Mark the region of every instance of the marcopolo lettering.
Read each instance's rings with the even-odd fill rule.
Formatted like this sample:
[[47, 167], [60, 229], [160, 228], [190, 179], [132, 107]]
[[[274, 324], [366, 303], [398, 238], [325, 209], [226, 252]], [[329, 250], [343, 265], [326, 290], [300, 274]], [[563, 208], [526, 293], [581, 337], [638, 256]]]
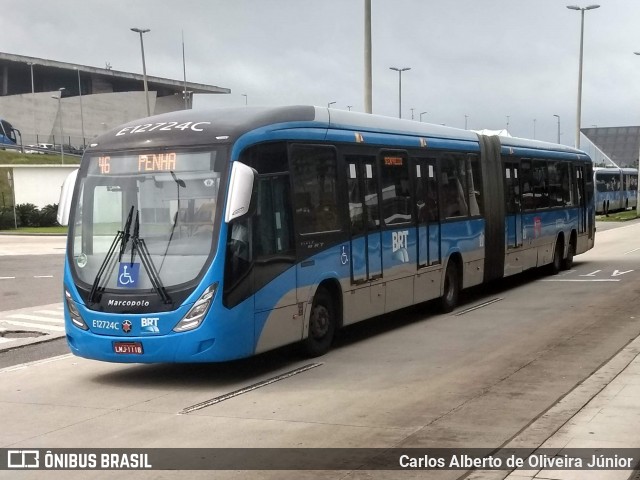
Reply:
[[109, 299], [108, 302], [108, 306], [119, 307], [148, 307], [151, 303], [147, 300], [117, 300]]

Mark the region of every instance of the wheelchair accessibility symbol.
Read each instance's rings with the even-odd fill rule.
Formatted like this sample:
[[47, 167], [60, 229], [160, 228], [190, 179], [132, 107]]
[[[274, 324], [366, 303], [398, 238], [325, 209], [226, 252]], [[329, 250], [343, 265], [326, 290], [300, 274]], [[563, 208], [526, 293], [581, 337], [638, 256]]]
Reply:
[[120, 263], [118, 273], [117, 286], [127, 288], [135, 288], [138, 283], [139, 277], [140, 263]]
[[345, 250], [346, 248], [346, 246], [342, 246], [342, 253], [340, 258], [341, 262], [342, 265], [346, 265], [349, 261], [348, 255], [347, 254]]

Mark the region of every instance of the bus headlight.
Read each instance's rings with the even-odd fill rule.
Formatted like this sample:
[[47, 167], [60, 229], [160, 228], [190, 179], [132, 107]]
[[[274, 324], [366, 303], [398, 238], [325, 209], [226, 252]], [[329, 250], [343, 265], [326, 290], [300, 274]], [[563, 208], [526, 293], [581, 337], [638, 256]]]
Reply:
[[180, 322], [174, 327], [173, 331], [178, 332], [183, 332], [197, 328], [201, 323], [208, 311], [217, 291], [218, 283], [216, 282], [207, 288]]
[[82, 318], [68, 290], [65, 287], [65, 299], [72, 323], [79, 328], [83, 330], [89, 330], [87, 325]]

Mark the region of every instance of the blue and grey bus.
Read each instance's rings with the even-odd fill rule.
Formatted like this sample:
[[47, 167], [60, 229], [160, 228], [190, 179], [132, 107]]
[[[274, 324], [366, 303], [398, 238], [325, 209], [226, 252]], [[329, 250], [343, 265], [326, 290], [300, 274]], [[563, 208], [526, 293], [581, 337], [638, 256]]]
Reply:
[[16, 145], [17, 141], [16, 132], [18, 131], [6, 120], [0, 118], [0, 145], [4, 144], [5, 145]]
[[449, 312], [457, 306], [460, 290], [544, 265], [554, 272], [571, 267], [574, 256], [593, 248], [595, 235], [593, 171], [590, 157], [577, 149], [536, 141], [480, 135], [469, 131], [392, 118], [309, 106], [176, 111], [123, 125], [99, 137], [87, 148], [73, 184], [71, 200], [62, 202], [69, 227], [64, 279], [66, 334], [71, 352], [82, 357], [115, 362], [214, 362], [245, 357], [297, 342], [312, 357], [329, 351], [335, 333], [340, 327], [429, 300]]
[[601, 214], [607, 214], [614, 211], [635, 208], [637, 204], [638, 186], [638, 170], [633, 168], [605, 167], [594, 167], [595, 194], [596, 198], [595, 203], [596, 213]]

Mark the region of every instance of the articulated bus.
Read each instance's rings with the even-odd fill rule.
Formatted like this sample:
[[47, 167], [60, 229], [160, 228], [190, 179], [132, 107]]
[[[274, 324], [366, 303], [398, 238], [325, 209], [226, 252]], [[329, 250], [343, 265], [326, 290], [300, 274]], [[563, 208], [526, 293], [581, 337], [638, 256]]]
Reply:
[[468, 131], [410, 121], [316, 107], [294, 106], [173, 112], [130, 123], [99, 136], [85, 151], [74, 185], [64, 185], [61, 217], [68, 217], [69, 229], [64, 281], [66, 332], [71, 351], [78, 356], [114, 362], [214, 362], [246, 357], [287, 344], [299, 343], [310, 357], [327, 353], [338, 328], [434, 298], [446, 312], [456, 308], [460, 290], [543, 265], [556, 272], [572, 265], [574, 256], [593, 248], [595, 235], [592, 161], [585, 153], [565, 146], [513, 138], [485, 136]]
[[607, 214], [612, 211], [621, 210], [631, 208], [636, 208], [637, 203], [638, 185], [638, 169], [630, 168], [606, 167], [608, 168], [594, 167], [595, 194], [596, 198], [595, 203], [596, 213], [601, 214]]

